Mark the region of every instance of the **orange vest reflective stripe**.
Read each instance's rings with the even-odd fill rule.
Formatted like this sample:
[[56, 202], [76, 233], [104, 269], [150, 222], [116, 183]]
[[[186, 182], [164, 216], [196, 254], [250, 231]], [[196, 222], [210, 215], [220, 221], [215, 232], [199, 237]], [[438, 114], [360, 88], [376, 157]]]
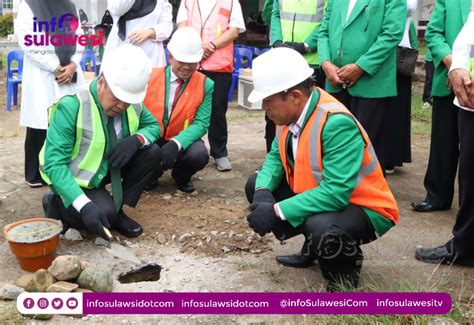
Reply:
[[352, 204], [368, 208], [397, 223], [399, 217], [399, 213], [395, 199], [388, 186], [384, 177], [373, 147], [364, 129], [345, 107], [329, 94], [318, 89], [320, 97], [315, 109], [309, 118], [299, 138], [297, 155], [294, 160], [294, 167], [287, 160], [287, 148], [286, 144], [289, 131], [287, 126], [277, 127], [277, 136], [282, 164], [285, 170], [287, 181], [294, 193], [301, 193], [317, 187], [324, 179], [323, 172], [324, 168], [322, 158], [322, 132], [329, 114], [344, 114], [352, 117], [357, 124], [365, 142], [364, 156], [355, 187], [348, 201]]
[[[185, 4], [188, 15], [188, 25], [196, 30], [200, 33], [203, 42], [215, 42], [221, 35], [223, 33], [229, 29], [230, 16], [232, 10], [233, 0], [217, 0], [207, 19], [203, 20], [199, 7], [198, 0], [186, 0]], [[200, 66], [204, 70], [216, 72], [233, 72], [233, 42], [225, 47], [218, 49], [208, 58], [200, 62]]]
[[183, 130], [192, 124], [198, 108], [204, 99], [205, 89], [205, 80], [206, 76], [196, 70], [190, 79], [187, 83], [173, 109], [166, 128], [164, 126], [164, 117], [166, 101], [166, 92], [167, 84], [165, 67], [161, 68], [154, 68], [148, 84], [147, 93], [144, 102], [145, 107], [149, 110], [159, 123], [163, 134], [163, 138], [168, 140], [179, 134]]

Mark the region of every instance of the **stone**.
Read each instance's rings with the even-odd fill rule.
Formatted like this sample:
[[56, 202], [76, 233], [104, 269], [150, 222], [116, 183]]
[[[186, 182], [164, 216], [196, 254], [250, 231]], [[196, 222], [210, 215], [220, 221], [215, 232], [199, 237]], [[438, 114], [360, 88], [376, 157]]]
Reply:
[[164, 234], [159, 234], [158, 237], [158, 242], [159, 244], [163, 244], [166, 243], [166, 238]]
[[31, 292], [46, 292], [46, 291], [50, 285], [52, 285], [55, 281], [55, 279], [51, 273], [44, 269], [39, 269], [34, 275], [34, 276], [28, 283], [25, 289], [26, 291]]
[[30, 317], [35, 320], [48, 320], [52, 319], [54, 315], [50, 314], [37, 314], [35, 315], [26, 315], [24, 316]]
[[170, 200], [172, 196], [169, 194], [165, 194], [161, 196], [163, 197], [162, 198], [165, 200]]
[[224, 246], [221, 248], [224, 253], [227, 253], [231, 251], [227, 246]]
[[79, 257], [74, 255], [62, 255], [64, 256], [59, 256], [54, 260], [52, 264], [48, 269], [48, 270], [57, 280], [62, 281], [73, 280], [77, 279], [82, 270], [81, 261]]
[[80, 232], [77, 230], [73, 228], [69, 228], [64, 235], [64, 239], [66, 240], [73, 241], [79, 241], [83, 240], [83, 238]]
[[231, 230], [228, 235], [229, 239], [230, 238], [234, 237], [237, 233]]
[[91, 262], [86, 260], [81, 260], [81, 269], [84, 270], [87, 268], [91, 266]]
[[186, 233], [181, 236], [180, 237], [178, 240], [179, 243], [184, 243], [188, 241], [192, 238], [192, 234], [188, 233]]
[[81, 288], [77, 288], [73, 290], [73, 292], [88, 293], [94, 292], [92, 290]]
[[95, 241], [95, 245], [99, 246], [108, 247], [110, 246], [110, 241], [107, 240], [101, 237], [96, 237]]
[[211, 235], [212, 235], [216, 236], [218, 233], [218, 231], [210, 231]]
[[79, 287], [79, 285], [75, 283], [72, 283], [64, 281], [58, 281], [47, 288], [46, 292], [71, 292]]
[[15, 285], [9, 284], [5, 284], [0, 291], [0, 297], [4, 300], [16, 300], [17, 298], [24, 290], [23, 288]]
[[111, 292], [113, 288], [113, 278], [111, 272], [98, 266], [93, 265], [88, 268], [82, 271], [79, 277], [76, 282], [81, 288], [89, 289], [95, 292]]
[[22, 288], [26, 288], [26, 287], [29, 282], [35, 275], [34, 273], [28, 273], [30, 274], [25, 274], [19, 277], [16, 281], [16, 285]]
[[428, 320], [427, 324], [430, 325], [444, 325], [459, 324], [453, 320], [449, 319], [450, 318], [443, 317], [437, 316], [439, 317], [435, 317]]
[[192, 196], [190, 197], [194, 197], [198, 196], [198, 192], [196, 190], [194, 191], [190, 194]]

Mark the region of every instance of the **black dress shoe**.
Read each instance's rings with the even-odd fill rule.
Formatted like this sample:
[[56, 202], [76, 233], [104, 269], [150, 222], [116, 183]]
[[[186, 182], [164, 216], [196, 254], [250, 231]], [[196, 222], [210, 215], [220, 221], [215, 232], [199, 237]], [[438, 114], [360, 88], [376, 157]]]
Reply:
[[113, 229], [114, 228], [122, 235], [129, 238], [133, 238], [137, 237], [143, 233], [143, 230], [141, 226], [135, 221], [127, 216], [123, 211], [124, 210], [120, 210], [118, 213], [118, 218], [117, 222], [114, 226]]
[[187, 181], [189, 182], [181, 183], [176, 183], [178, 189], [183, 192], [187, 193], [191, 193], [195, 191], [195, 189], [191, 180]]
[[312, 266], [315, 259], [306, 255], [304, 255], [300, 253], [297, 254], [291, 255], [289, 255], [277, 256], [276, 259], [279, 264], [290, 267], [301, 268], [306, 268]]
[[57, 195], [52, 192], [45, 193], [42, 199], [42, 204], [44, 212], [44, 216], [45, 218], [49, 218], [59, 220], [61, 219], [60, 215], [60, 211], [56, 203], [56, 197]]
[[455, 264], [474, 267], [474, 257], [465, 257], [461, 256], [456, 252], [450, 251], [446, 245], [442, 245], [437, 247], [431, 248], [421, 248], [417, 249], [415, 254], [415, 258], [423, 262], [430, 263], [438, 263]]
[[438, 208], [431, 205], [431, 204], [424, 201], [423, 201], [419, 203], [414, 202], [413, 201], [411, 205], [414, 210], [418, 212], [429, 212], [436, 211], [447, 210], [450, 208]]

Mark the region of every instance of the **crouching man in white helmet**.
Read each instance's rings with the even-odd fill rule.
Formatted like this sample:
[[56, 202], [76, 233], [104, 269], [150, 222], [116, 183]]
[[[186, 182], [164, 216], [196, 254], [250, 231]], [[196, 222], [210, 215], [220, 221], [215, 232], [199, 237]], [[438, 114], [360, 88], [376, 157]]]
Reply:
[[[62, 98], [51, 107], [49, 113], [49, 125], [46, 142], [40, 154], [40, 169], [43, 179], [50, 185], [53, 192], [43, 196], [43, 206], [47, 217], [61, 219], [65, 228], [87, 229], [97, 235], [107, 239], [110, 234], [105, 228], [115, 229], [121, 234], [128, 237], [138, 237], [142, 232], [141, 226], [125, 214], [122, 208], [122, 203], [135, 207], [146, 184], [157, 175], [155, 166], [161, 162], [161, 151], [154, 143], [160, 132], [160, 128], [155, 119], [141, 103], [144, 98], [152, 67], [148, 58], [140, 48], [128, 44], [115, 49], [103, 66], [102, 74], [91, 83], [89, 89]], [[112, 197], [105, 187], [110, 182], [112, 186]]]
[[[208, 163], [209, 155], [204, 143], [201, 139], [208, 130], [210, 122], [214, 84], [212, 80], [196, 70], [203, 55], [202, 43], [198, 32], [190, 27], [184, 27], [174, 32], [168, 45], [170, 65], [162, 68], [154, 68], [149, 83], [144, 103], [159, 123], [163, 131], [157, 142], [162, 151], [162, 164], [157, 166], [159, 178], [167, 170], [171, 169], [171, 173], [179, 190], [189, 193], [195, 191], [191, 178], [196, 172], [203, 169]], [[146, 190], [152, 190], [159, 184], [156, 178], [147, 186]]]
[[398, 221], [399, 213], [396, 202], [385, 180], [370, 140], [361, 125], [342, 104], [322, 89], [312, 87], [310, 77], [313, 72], [304, 58], [294, 50], [286, 48], [277, 48], [269, 51], [255, 59], [253, 65], [253, 75], [254, 89], [248, 98], [250, 102], [262, 101], [262, 107], [277, 126], [276, 137], [260, 171], [249, 178], [246, 187], [246, 194], [250, 204], [251, 212], [247, 217], [250, 227], [261, 236], [271, 232], [280, 240], [287, 239], [303, 233], [306, 238], [301, 252], [294, 255], [278, 256], [277, 260], [280, 264], [291, 267], [309, 267], [318, 259], [323, 276], [328, 282], [328, 292], [357, 288], [363, 257], [360, 245], [370, 242], [386, 232]]

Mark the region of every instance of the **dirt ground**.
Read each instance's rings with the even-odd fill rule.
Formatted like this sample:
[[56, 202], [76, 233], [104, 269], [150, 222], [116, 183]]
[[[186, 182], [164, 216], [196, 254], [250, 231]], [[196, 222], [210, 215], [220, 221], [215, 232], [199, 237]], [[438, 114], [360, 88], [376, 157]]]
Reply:
[[[268, 291], [325, 291], [325, 285], [317, 265], [307, 269], [293, 269], [280, 266], [274, 260], [276, 255], [298, 252], [302, 243], [302, 236], [280, 243], [267, 234], [264, 238], [253, 235], [246, 223], [247, 205], [243, 188], [248, 177], [262, 162], [265, 154], [263, 113], [240, 110], [233, 104], [229, 111], [229, 154], [234, 169], [226, 173], [217, 172], [213, 161], [193, 178], [198, 195], [185, 195], [177, 191], [169, 173], [164, 176], [158, 189], [144, 194], [136, 209], [127, 209], [127, 213], [143, 225], [144, 234], [136, 239], [119, 239], [142, 260], [156, 262], [164, 267], [160, 281], [128, 284], [114, 283], [114, 291], [194, 292], [213, 291], [229, 292]], [[360, 291], [450, 291], [454, 301], [463, 302], [466, 312], [474, 313], [474, 307], [466, 302], [473, 301], [474, 283], [474, 269], [454, 266], [424, 264], [413, 259], [416, 247], [442, 244], [449, 239], [458, 206], [456, 201], [451, 210], [424, 214], [414, 213], [410, 207], [410, 201], [424, 199], [423, 179], [429, 148], [429, 136], [412, 136], [413, 161], [387, 177], [402, 212], [399, 224], [378, 240], [363, 247], [365, 258]], [[23, 151], [24, 129], [18, 127], [19, 111], [5, 112], [3, 91], [0, 103], [0, 226], [22, 219], [42, 216], [41, 198], [48, 188], [32, 189], [26, 186], [23, 176]], [[89, 322], [101, 324], [129, 323], [147, 324], [184, 322], [189, 323], [313, 323], [317, 320], [325, 322], [325, 318], [302, 315], [135, 315], [93, 315], [78, 319], [55, 315], [53, 321], [72, 323]], [[80, 242], [61, 241], [58, 254], [74, 254], [110, 269], [114, 276], [130, 269], [131, 263], [111, 257], [105, 249], [94, 244], [94, 237]], [[24, 273], [9, 250], [8, 244], [2, 239], [0, 243], [0, 284], [13, 283], [18, 276]], [[0, 322], [18, 318], [13, 302], [0, 302]]]

